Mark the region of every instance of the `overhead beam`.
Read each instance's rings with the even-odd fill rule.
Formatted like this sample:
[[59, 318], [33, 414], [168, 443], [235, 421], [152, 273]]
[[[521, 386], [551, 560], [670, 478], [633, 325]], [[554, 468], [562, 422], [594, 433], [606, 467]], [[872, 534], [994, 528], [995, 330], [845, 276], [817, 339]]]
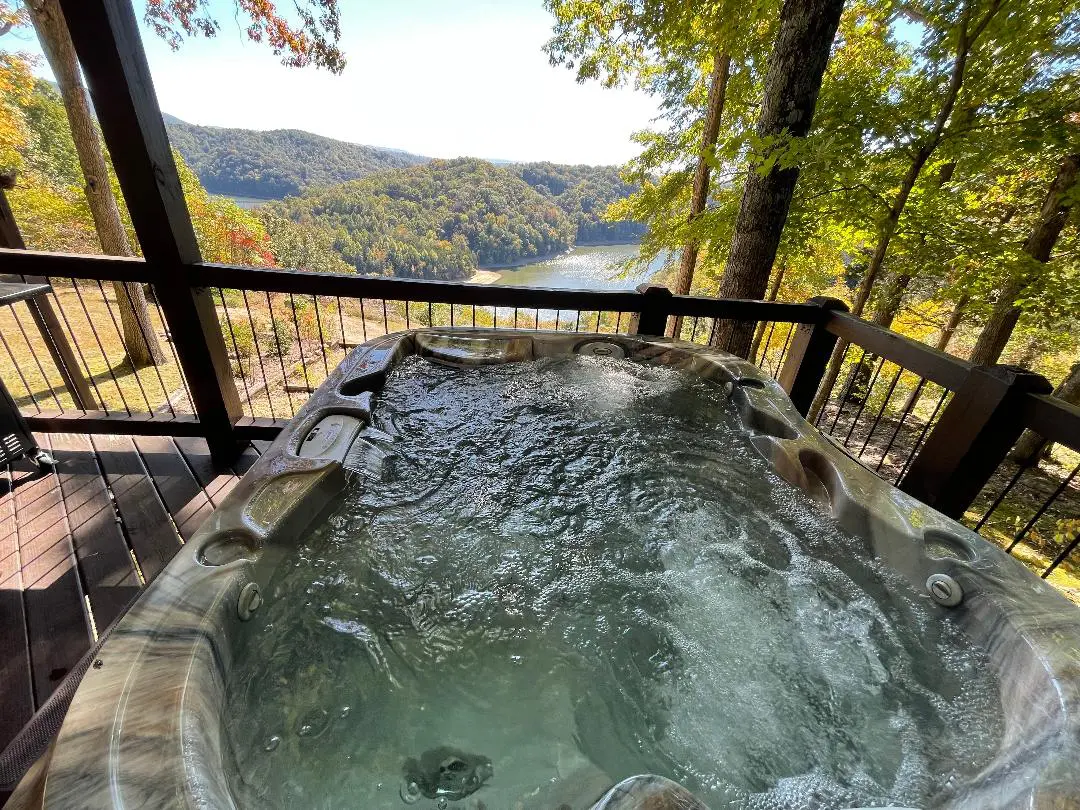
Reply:
[[231, 426], [243, 414], [216, 312], [207, 291], [190, 286], [187, 269], [202, 260], [156, 95], [133, 8], [128, 0], [59, 0], [83, 70], [105, 140], [144, 256], [154, 272], [153, 282], [192, 395], [194, 405], [216, 464], [229, 464], [240, 451]]

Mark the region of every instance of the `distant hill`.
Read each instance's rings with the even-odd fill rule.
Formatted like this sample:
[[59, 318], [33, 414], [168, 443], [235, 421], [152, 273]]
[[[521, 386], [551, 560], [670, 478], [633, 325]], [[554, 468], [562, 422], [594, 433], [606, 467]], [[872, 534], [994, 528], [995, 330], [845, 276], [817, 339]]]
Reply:
[[314, 226], [333, 235], [333, 249], [360, 273], [406, 277], [451, 280], [469, 277], [478, 267], [506, 264], [545, 256], [568, 249], [574, 242], [577, 223], [549, 196], [534, 189], [513, 171], [481, 160], [468, 159], [434, 160], [422, 165], [380, 173], [364, 179], [315, 189], [260, 209], [265, 218], [283, 217], [301, 226]]
[[166, 114], [165, 121], [170, 140], [209, 192], [216, 194], [276, 199], [298, 194], [306, 188], [337, 184], [363, 178], [383, 170], [406, 167], [426, 162], [427, 158], [394, 149], [374, 147], [339, 141], [299, 130], [280, 130], [262, 131], [193, 125]]
[[601, 218], [608, 205], [635, 192], [638, 188], [621, 180], [616, 166], [565, 165], [543, 162], [510, 165], [506, 167], [543, 195], [551, 197], [559, 207], [573, 219], [577, 227], [576, 244], [623, 243], [636, 241], [642, 237], [646, 229], [644, 224], [630, 221], [607, 222]]

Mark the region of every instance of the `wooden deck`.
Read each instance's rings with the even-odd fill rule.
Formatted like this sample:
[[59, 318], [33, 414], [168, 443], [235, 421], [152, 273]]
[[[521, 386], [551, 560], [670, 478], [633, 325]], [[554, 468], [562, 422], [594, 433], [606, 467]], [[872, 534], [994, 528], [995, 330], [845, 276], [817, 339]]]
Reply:
[[259, 456], [259, 447], [249, 447], [229, 471], [214, 471], [204, 440], [198, 438], [91, 436], [68, 434], [38, 435], [41, 447], [50, 449], [59, 462], [53, 472], [41, 473], [26, 459], [0, 471], [0, 753], [39, 709], [98, 638], [163, 567]]

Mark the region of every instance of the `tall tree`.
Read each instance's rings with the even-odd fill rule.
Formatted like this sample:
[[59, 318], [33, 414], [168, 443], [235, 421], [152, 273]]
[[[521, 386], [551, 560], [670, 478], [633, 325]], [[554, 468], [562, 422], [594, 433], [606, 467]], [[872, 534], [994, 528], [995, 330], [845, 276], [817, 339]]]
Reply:
[[[794, 139], [805, 137], [809, 132], [822, 80], [843, 8], [843, 0], [785, 0], [781, 13], [780, 26], [769, 62], [757, 135], [768, 151], [763, 161], [752, 167], [744, 188], [730, 251], [718, 292], [719, 297], [738, 298], [761, 298], [765, 292], [799, 175], [799, 165], [780, 160], [780, 149]], [[718, 321], [710, 341], [742, 356], [746, 356], [752, 342], [754, 323]]]
[[[607, 219], [634, 219], [648, 225], [637, 260], [644, 265], [663, 255], [669, 258], [664, 272], [671, 274], [671, 287], [678, 293], [689, 293], [701, 266], [707, 262], [708, 245], [716, 241], [717, 226], [709, 210], [735, 191], [727, 181], [717, 188], [715, 176], [741, 147], [729, 135], [743, 132], [742, 117], [757, 100], [763, 62], [761, 55], [776, 23], [779, 0], [714, 0], [705, 4], [691, 0], [548, 0], [547, 5], [556, 17], [554, 35], [546, 48], [553, 63], [574, 67], [579, 80], [598, 79], [607, 87], [630, 82], [658, 99], [666, 129], [634, 133], [643, 151], [623, 169], [625, 178], [640, 186], [641, 191], [609, 208]], [[737, 120], [724, 122], [733, 103]]]
[[[916, 140], [905, 172], [880, 226], [877, 240], [850, 310], [852, 315], [860, 316], [869, 299], [906, 206], [925, 166], [942, 141], [964, 84], [969, 58], [976, 42], [1001, 8], [1002, 0], [990, 0], [980, 16], [974, 17], [979, 0], [963, 0], [955, 29], [955, 44], [947, 83], [935, 116], [929, 130]], [[828, 397], [840, 372], [848, 342], [840, 340], [836, 347], [809, 413], [810, 418], [816, 418]], [[887, 307], [883, 312], [883, 318], [892, 322]]]
[[[58, 0], [28, 0], [26, 6], [42, 47], [61, 93], [74, 143], [85, 182], [84, 191], [104, 254], [116, 256], [130, 256], [134, 254], [122, 221], [117, 201], [113, 193], [98, 131], [93, 118], [87, 93], [81, 79], [76, 54]], [[124, 346], [129, 360], [135, 368], [163, 362], [164, 355], [148, 313], [145, 296], [141, 284], [114, 282], [116, 300], [121, 319]]]
[[[682, 250], [679, 268], [673, 285], [675, 294], [685, 295], [690, 293], [697, 264], [700, 240], [693, 235], [693, 226], [705, 210], [709, 194], [711, 164], [714, 159], [724, 107], [728, 79], [731, 66], [731, 54], [716, 52], [713, 58], [713, 69], [710, 79], [706, 113], [703, 125], [701, 148], [697, 160], [693, 181], [690, 205], [687, 221], [691, 234]], [[672, 334], [677, 338], [681, 332], [681, 318], [675, 317]]]
[[1004, 284], [969, 359], [976, 365], [997, 363], [1023, 311], [1018, 301], [1049, 259], [1054, 248], [1080, 193], [1080, 154], [1072, 154], [1062, 160], [1046, 194], [1038, 215], [1023, 249], [1026, 258]]

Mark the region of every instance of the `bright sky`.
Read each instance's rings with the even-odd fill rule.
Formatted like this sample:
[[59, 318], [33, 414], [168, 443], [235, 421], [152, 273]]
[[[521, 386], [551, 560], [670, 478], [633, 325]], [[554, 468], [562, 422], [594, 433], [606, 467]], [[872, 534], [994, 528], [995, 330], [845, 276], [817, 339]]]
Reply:
[[[311, 68], [291, 69], [281, 66], [267, 47], [246, 41], [234, 16], [232, 0], [211, 0], [222, 29], [216, 40], [189, 40], [177, 53], [145, 28], [143, 36], [162, 110], [192, 123], [257, 129], [298, 128], [346, 141], [397, 148], [433, 157], [479, 156], [483, 158], [604, 164], [621, 163], [637, 153], [630, 133], [648, 126], [657, 108], [647, 96], [631, 89], [607, 90], [594, 83], [578, 85], [569, 69], [551, 67], [541, 47], [550, 35], [552, 19], [539, 0], [339, 0], [342, 11], [342, 46], [349, 62], [341, 77]], [[19, 48], [11, 34], [0, 41], [0, 47]], [[26, 48], [37, 50], [30, 32]], [[140, 17], [144, 0], [134, 0]]]

